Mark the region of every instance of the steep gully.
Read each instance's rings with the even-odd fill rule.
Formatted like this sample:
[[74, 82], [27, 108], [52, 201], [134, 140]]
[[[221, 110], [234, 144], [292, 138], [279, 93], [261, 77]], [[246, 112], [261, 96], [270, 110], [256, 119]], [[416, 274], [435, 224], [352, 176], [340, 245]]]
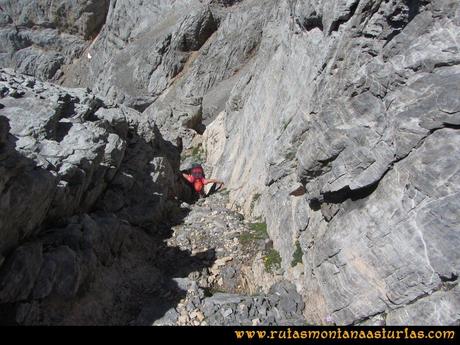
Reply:
[[[41, 149], [52, 166], [38, 165], [34, 155], [22, 165], [32, 167], [25, 171], [44, 175], [43, 181], [53, 181], [57, 173], [61, 179], [49, 198], [44, 198], [43, 224], [36, 220], [37, 229], [25, 227], [16, 244], [8, 237], [9, 248], [1, 253], [6, 259], [1, 261], [0, 298], [3, 322], [26, 324], [153, 324], [260, 324], [304, 323], [302, 313], [309, 298], [313, 309], [321, 310], [320, 319], [327, 313], [334, 313], [342, 323], [375, 322], [376, 317], [386, 319], [386, 313], [405, 311], [426, 301], [428, 305], [437, 298], [451, 298], [455, 306], [455, 290], [450, 294], [439, 294], [457, 287], [458, 277], [449, 261], [436, 275], [428, 254], [436, 255], [438, 242], [442, 252], [449, 233], [455, 242], [455, 232], [448, 232], [450, 223], [440, 233], [446, 237], [433, 237], [431, 245], [426, 236], [437, 236], [438, 232], [415, 227], [415, 240], [406, 240], [408, 248], [398, 248], [399, 239], [386, 245], [396, 250], [419, 249], [422, 264], [403, 270], [409, 265], [391, 261], [396, 256], [377, 251], [378, 263], [374, 262], [369, 250], [375, 243], [364, 243], [359, 249], [347, 242], [348, 236], [339, 230], [336, 224], [342, 221], [349, 233], [357, 232], [352, 240], [363, 234], [371, 238], [380, 231], [387, 235], [386, 229], [353, 223], [345, 216], [349, 210], [350, 202], [360, 200], [358, 204], [365, 208], [368, 200], [380, 201], [376, 195], [380, 190], [397, 183], [381, 183], [395, 172], [396, 167], [417, 158], [426, 140], [432, 145], [439, 139], [439, 133], [447, 133], [453, 141], [454, 135], [445, 129], [458, 130], [458, 124], [446, 124], [432, 128], [399, 157], [395, 154], [386, 167], [366, 186], [353, 190], [347, 186], [318, 195], [309, 200], [312, 211], [301, 225], [301, 234], [290, 234], [287, 229], [271, 225], [270, 234], [279, 247], [285, 242], [284, 252], [290, 260], [291, 237], [297, 238], [298, 256], [293, 265], [304, 260], [306, 277], [300, 279], [303, 297], [297, 293], [295, 286], [283, 280], [279, 266], [280, 258], [268, 236], [264, 219], [253, 219], [246, 221], [238, 214], [225, 207], [234, 205], [235, 201], [229, 204], [226, 193], [217, 194], [196, 203], [183, 203], [187, 192], [177, 178], [173, 180], [164, 176], [179, 176], [181, 161], [178, 148], [162, 139], [158, 129], [127, 110], [121, 110], [123, 120], [117, 119], [109, 105], [99, 105], [81, 117], [78, 103], [70, 102], [59, 114], [57, 124], [54, 118], [35, 132], [46, 132]], [[175, 138], [179, 127], [184, 126], [189, 136], [184, 136], [184, 144], [191, 156], [181, 160], [183, 167], [188, 165], [200, 150], [193, 142], [190, 133], [202, 133], [205, 127], [217, 114], [203, 109], [204, 101], [199, 97], [182, 100], [183, 95], [168, 97], [182, 87], [192, 87], [185, 82], [191, 67], [193, 77], [206, 76], [207, 70], [193, 69], [196, 50], [203, 50], [200, 59], [213, 50], [208, 48], [219, 33], [222, 17], [217, 19], [207, 10], [186, 18], [175, 34], [158, 38], [159, 44], [154, 48], [158, 54], [136, 56], [147, 38], [156, 35], [155, 31], [138, 37], [130, 31], [111, 32], [107, 25], [104, 37], [95, 41], [94, 50], [103, 53], [103, 44], [114, 44], [119, 51], [127, 47], [133, 50], [114, 58], [118, 65], [100, 67], [95, 59], [87, 61], [85, 55], [75, 64], [63, 67], [64, 72], [55, 73], [65, 60], [54, 60], [48, 69], [39, 64], [28, 63], [19, 65], [23, 73], [34, 74], [43, 78], [75, 83], [81, 85], [97, 85], [98, 91], [114, 101], [144, 112], [145, 117], [154, 114], [163, 134]], [[323, 38], [340, 35], [350, 29], [356, 28], [357, 19], [372, 18], [377, 23], [362, 36], [379, 44], [379, 40], [374, 38], [379, 27], [390, 26], [390, 30], [381, 34], [383, 47], [397, 46], [399, 40], [416, 40], [412, 21], [418, 20], [418, 25], [427, 19], [427, 11], [414, 1], [389, 2], [352, 1], [331, 11], [331, 16], [306, 2], [289, 1], [291, 16], [304, 5], [307, 15], [298, 17], [294, 15], [301, 30], [312, 31], [305, 39], [316, 38], [319, 31], [326, 29]], [[80, 147], [56, 160], [55, 142], [64, 143], [75, 137], [74, 130], [79, 117], [94, 124], [93, 134], [104, 128], [110, 131], [105, 148], [111, 154], [110, 169], [115, 173], [107, 172], [98, 150], [91, 152], [79, 162], [83, 171], [72, 172], [74, 160], [68, 160]], [[334, 153], [325, 160], [320, 157], [312, 168], [305, 166], [303, 185], [291, 197], [303, 195], [310, 182], [322, 185], [314, 180], [342, 163], [335, 161], [339, 155]], [[281, 178], [288, 180], [288, 188], [292, 186], [288, 172], [274, 176], [261, 194], [255, 194], [251, 204], [251, 214], [254, 203], [258, 207], [260, 199], [265, 203], [262, 213], [259, 206], [258, 214], [267, 214], [272, 202], [284, 206], [283, 196], [266, 201], [267, 188], [285, 187]], [[257, 56], [262, 34], [257, 22], [248, 32], [255, 31], [256, 42], [237, 64], [217, 77], [224, 79], [249, 65], [252, 57]], [[10, 131], [6, 145], [13, 161], [18, 159], [28, 147], [20, 133]], [[18, 127], [13, 111], [13, 98], [21, 99], [23, 91], [8, 91], [2, 104], [14, 130]], [[56, 204], [65, 200], [65, 193], [78, 196], [69, 210], [56, 209]], [[448, 57], [446, 61], [435, 62], [433, 75], [444, 73], [442, 67], [455, 67], [455, 61]], [[245, 97], [238, 98], [237, 90], [228, 108], [237, 111], [244, 107]], [[127, 66], [148, 66], [150, 71], [124, 70], [128, 55], [135, 56]], [[406, 67], [401, 73], [425, 73], [423, 64]], [[368, 286], [367, 274], [371, 274], [371, 283], [377, 281], [377, 292], [384, 285], [383, 295], [373, 295], [374, 286]], [[341, 112], [323, 112], [318, 118], [334, 123], [334, 115]], [[13, 178], [5, 184], [6, 195], [17, 187], [17, 182]], [[389, 267], [396, 267], [393, 272], [381, 272], [381, 258], [387, 260]], [[356, 164], [349, 151], [339, 157], [352, 165]], [[96, 72], [92, 80], [85, 80], [87, 64]], [[327, 62], [316, 72], [319, 81], [327, 71]], [[310, 131], [312, 142], [327, 147], [328, 142], [322, 142]], [[362, 307], [360, 292], [374, 302]], [[354, 261], [355, 257], [345, 256], [355, 249], [358, 258], [364, 258], [369, 261]], [[417, 269], [423, 267], [426, 260], [429, 277], [425, 282], [424, 272]], [[394, 231], [396, 237], [410, 235], [410, 226], [399, 234]], [[59, 170], [60, 160], [70, 164], [71, 168]], [[205, 91], [215, 81], [211, 78], [201, 86]], [[296, 126], [296, 120], [284, 124], [285, 130]], [[22, 142], [21, 150], [14, 152], [14, 142]], [[261, 113], [267, 110], [255, 103], [255, 108]], [[312, 237], [317, 245], [306, 248], [305, 243], [312, 243]], [[421, 280], [414, 283], [411, 279], [414, 273]], [[13, 276], [21, 277], [20, 282], [15, 286]], [[309, 157], [309, 151], [300, 152], [300, 156]], [[400, 86], [397, 79], [391, 87], [396, 89]], [[368, 93], [364, 93], [371, 104], [375, 104]], [[63, 97], [58, 102], [68, 103], [69, 98]], [[414, 186], [416, 197], [420, 197], [418, 187]], [[115, 134], [121, 139], [121, 144], [113, 139]], [[276, 216], [284, 216], [280, 206]], [[366, 114], [372, 117], [373, 111], [369, 107]], [[130, 84], [130, 75], [136, 75], [134, 82]], [[378, 53], [371, 51], [369, 56], [378, 57]], [[456, 315], [451, 314], [445, 320], [455, 319]], [[354, 284], [364, 276], [367, 281]], [[352, 97], [360, 96], [360, 92], [352, 92]], [[433, 157], [442, 156], [433, 149]], [[387, 281], [387, 277], [394, 273], [396, 277]], [[258, 81], [255, 76], [249, 75], [248, 79]], [[187, 30], [191, 28], [208, 28], [204, 30]], [[454, 118], [456, 109], [454, 101], [452, 113]], [[352, 290], [356, 295], [348, 296], [348, 290]], [[352, 116], [345, 125], [354, 123]], [[112, 75], [117, 75], [112, 81], [106, 83]], [[133, 180], [141, 182], [132, 188]], [[234, 201], [238, 190], [232, 190]], [[441, 76], [439, 81], [437, 85], [444, 85]], [[102, 189], [94, 188], [102, 182]], [[23, 34], [30, 34], [26, 27]], [[230, 113], [233, 117], [243, 114]], [[313, 285], [317, 280], [320, 288]], [[84, 188], [74, 187], [80, 183]], [[351, 130], [348, 136], [355, 137]], [[417, 312], [414, 319], [423, 313]], [[284, 256], [283, 263], [289, 265]], [[321, 294], [314, 293], [322, 288]], [[206, 167], [208, 172], [214, 167]], [[165, 191], [160, 186], [167, 186]]]
[[[15, 233], [17, 227], [26, 227], [24, 217], [15, 218], [15, 212], [26, 213], [32, 211], [40, 215], [31, 228], [35, 233], [31, 235], [24, 231], [17, 240], [4, 237], [0, 275], [0, 320], [2, 324], [55, 324], [59, 325], [92, 324], [168, 325], [279, 324], [304, 324], [303, 301], [293, 285], [281, 278], [277, 257], [268, 260], [267, 254], [273, 249], [264, 223], [245, 221], [242, 215], [227, 208], [228, 194], [225, 190], [194, 203], [188, 203], [180, 200], [190, 200], [190, 190], [179, 177], [180, 150], [162, 139], [155, 127], [143, 132], [143, 124], [137, 113], [125, 108], [111, 108], [84, 91], [70, 91], [1, 69], [2, 106], [5, 116], [1, 116], [0, 162], [10, 170], [1, 188], [3, 208], [1, 216], [14, 222], [2, 225], [2, 236]], [[101, 130], [107, 131], [102, 138], [118, 138], [120, 152], [114, 149], [117, 145], [106, 145], [103, 152], [110, 157], [89, 159], [89, 151], [96, 155], [102, 151], [93, 143], [87, 147], [87, 142], [100, 140]], [[42, 122], [33, 124], [32, 138], [24, 134], [35, 113], [27, 108], [29, 101], [37, 109], [49, 105], [47, 99], [60, 100], [43, 114]], [[78, 195], [74, 209], [65, 210], [71, 203], [63, 204], [63, 196], [71, 197], [74, 193]], [[174, 167], [161, 171], [167, 179], [162, 181], [157, 170], [164, 164]], [[189, 148], [182, 156], [183, 164], [189, 165], [191, 157]], [[165, 203], [154, 199], [159, 192], [170, 197]], [[16, 115], [18, 108], [29, 120], [22, 123]], [[49, 188], [39, 191], [43, 200], [35, 199], [35, 188]], [[30, 201], [19, 190], [30, 187]], [[74, 132], [80, 126], [88, 126], [89, 133]], [[67, 161], [72, 161], [76, 168], [63, 170]], [[38, 146], [24, 144], [24, 140], [37, 140]], [[257, 284], [262, 278], [269, 284], [263, 287]], [[63, 186], [70, 186], [64, 195], [60, 190]], [[113, 172], [104, 171], [109, 163]], [[82, 142], [68, 146], [75, 139]], [[165, 163], [158, 154], [168, 158]], [[147, 162], [155, 164], [149, 170]]]

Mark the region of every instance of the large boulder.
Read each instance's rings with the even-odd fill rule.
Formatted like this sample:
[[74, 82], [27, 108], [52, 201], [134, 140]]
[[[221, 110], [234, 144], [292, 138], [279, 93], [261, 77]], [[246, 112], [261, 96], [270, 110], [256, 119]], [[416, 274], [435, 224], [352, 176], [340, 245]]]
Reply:
[[44, 84], [34, 79], [18, 76], [2, 70], [0, 76], [0, 86], [3, 95], [1, 102], [3, 106], [2, 115], [10, 127], [7, 141], [3, 150], [6, 156], [0, 165], [3, 171], [0, 196], [1, 204], [1, 252], [3, 253], [35, 233], [44, 221], [50, 222], [89, 210], [107, 187], [123, 160], [126, 142], [115, 129], [110, 127], [105, 120], [98, 120], [94, 114], [104, 104], [85, 90], [70, 91], [48, 84]]
[[[127, 298], [132, 288], [128, 283], [115, 298], [115, 291], [108, 295], [101, 286], [117, 279], [123, 280], [123, 268], [145, 265], [148, 257], [156, 255], [155, 248], [161, 246], [162, 240], [156, 241], [137, 225], [153, 231], [168, 216], [178, 192], [179, 152], [174, 146], [164, 140], [153, 122], [143, 120], [137, 111], [124, 107], [109, 107], [86, 89], [68, 89], [0, 69], [1, 112], [0, 127], [0, 289], [0, 321], [23, 324], [50, 323], [85, 323], [85, 315], [94, 314], [91, 320], [97, 323], [108, 322], [103, 310], [114, 308], [114, 299]], [[157, 268], [146, 265], [144, 271], [133, 272], [159, 284], [162, 280]], [[100, 305], [93, 303], [92, 296], [103, 295]], [[115, 322], [123, 323], [128, 314], [123, 312]], [[74, 307], [73, 302], [82, 298], [80, 307]]]

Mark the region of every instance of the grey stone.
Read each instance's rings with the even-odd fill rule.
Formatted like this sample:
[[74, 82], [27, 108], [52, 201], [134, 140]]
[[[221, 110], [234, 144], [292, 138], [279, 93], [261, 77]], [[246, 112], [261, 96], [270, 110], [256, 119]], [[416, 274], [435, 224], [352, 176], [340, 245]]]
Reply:
[[175, 309], [169, 309], [162, 318], [155, 321], [153, 325], [160, 326], [171, 326], [176, 325], [179, 315]]
[[41, 243], [35, 243], [31, 244], [26, 244], [17, 248], [1, 268], [0, 277], [0, 303], [14, 303], [14, 302], [26, 300], [31, 292], [37, 278], [39, 274], [41, 265], [43, 261], [42, 247]]
[[460, 299], [458, 285], [449, 291], [438, 291], [432, 294], [422, 298], [410, 305], [403, 308], [397, 309], [388, 313], [386, 317], [386, 325], [436, 325], [458, 325], [460, 318], [458, 306]]
[[185, 291], [189, 290], [193, 283], [193, 281], [188, 278], [173, 278], [173, 279], [177, 284], [177, 286], [181, 289]]
[[221, 309], [221, 313], [224, 318], [226, 318], [230, 316], [232, 313], [233, 315], [233, 310], [230, 308], [226, 309]]
[[19, 72], [32, 75], [44, 79], [51, 79], [55, 80], [62, 76], [61, 68], [66, 64], [71, 63], [74, 58], [82, 54], [90, 39], [95, 38], [104, 23], [109, 6], [110, 0], [84, 2], [67, 0], [56, 3], [48, 0], [26, 1], [2, 2], [2, 15], [5, 20], [0, 22], [0, 37], [4, 43], [0, 58], [0, 66], [5, 67], [14, 67]]
[[70, 298], [74, 297], [77, 292], [81, 282], [81, 275], [76, 253], [67, 246], [62, 246], [57, 248], [47, 255], [45, 260], [48, 260], [54, 262], [56, 267], [56, 272], [52, 272], [53, 276], [55, 273], [55, 282], [53, 288], [53, 292], [58, 296], [70, 299]]
[[26, 325], [32, 325], [36, 324], [39, 320], [40, 316], [40, 312], [39, 305], [36, 301], [31, 303], [23, 303], [19, 304], [19, 305], [16, 312], [16, 317], [15, 321], [19, 324]]
[[45, 298], [51, 294], [56, 278], [57, 267], [58, 265], [55, 261], [45, 256], [44, 262], [42, 266], [33, 291], [33, 299], [41, 299]]
[[[103, 123], [82, 121], [98, 108], [102, 102], [83, 90], [71, 92], [50, 84], [43, 84], [30, 78], [25, 78], [3, 71], [1, 85], [8, 90], [10, 95], [1, 99], [5, 107], [1, 114], [8, 119], [10, 129], [7, 158], [2, 161], [0, 169], [9, 169], [0, 182], [3, 187], [9, 181], [9, 188], [3, 190], [0, 201], [2, 205], [0, 212], [9, 216], [2, 216], [2, 251], [25, 239], [32, 234], [45, 218], [51, 219], [69, 216], [78, 211], [85, 211], [92, 207], [107, 185], [112, 170], [117, 170], [122, 160], [124, 149], [123, 140], [116, 134], [104, 128]], [[20, 90], [24, 95], [17, 99], [11, 95], [12, 90]], [[21, 216], [26, 209], [30, 211], [28, 217]], [[23, 228], [22, 235], [18, 233], [17, 228]]]
[[216, 293], [211, 297], [207, 299], [207, 302], [210, 303], [218, 305], [231, 304], [238, 304], [245, 298], [242, 296], [234, 294]]

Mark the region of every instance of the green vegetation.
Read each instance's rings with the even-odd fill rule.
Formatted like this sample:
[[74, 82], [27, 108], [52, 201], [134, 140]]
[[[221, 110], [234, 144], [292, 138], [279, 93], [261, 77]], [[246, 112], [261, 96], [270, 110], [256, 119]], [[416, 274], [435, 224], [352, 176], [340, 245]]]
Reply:
[[279, 252], [274, 249], [270, 249], [266, 254], [264, 258], [264, 263], [266, 271], [271, 273], [275, 270], [279, 269], [281, 266], [281, 257], [279, 253]]
[[246, 245], [254, 241], [254, 238], [252, 233], [250, 232], [243, 232], [239, 237], [239, 241], [242, 245]]
[[239, 238], [240, 243], [244, 245], [246, 245], [255, 241], [260, 240], [264, 240], [268, 238], [269, 238], [269, 236], [267, 230], [267, 226], [265, 222], [260, 222], [262, 223], [250, 223], [249, 225], [250, 231], [242, 233]]
[[200, 145], [196, 147], [193, 147], [192, 150], [192, 156], [201, 156], [202, 152], [201, 145]]
[[198, 163], [203, 163], [205, 160], [205, 156], [206, 156], [201, 144], [197, 144], [199, 145], [185, 151], [183, 155], [183, 160], [184, 160], [188, 158], [192, 158], [193, 160], [194, 161]]
[[293, 254], [293, 259], [291, 263], [291, 266], [294, 267], [298, 264], [303, 262], [302, 261], [303, 252], [301, 247], [299, 241], [296, 241], [295, 245], [296, 247], [296, 249], [294, 253]]
[[254, 232], [255, 235], [257, 239], [265, 239], [269, 237], [267, 231], [267, 225], [265, 222], [262, 222], [258, 223], [250, 223], [249, 226], [252, 232]]

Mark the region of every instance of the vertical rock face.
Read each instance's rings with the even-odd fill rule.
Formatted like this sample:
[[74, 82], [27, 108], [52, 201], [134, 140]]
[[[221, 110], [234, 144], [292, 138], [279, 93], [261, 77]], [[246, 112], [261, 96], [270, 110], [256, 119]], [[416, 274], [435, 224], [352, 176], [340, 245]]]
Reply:
[[217, 22], [208, 7], [195, 0], [186, 1], [162, 1], [154, 3], [141, 1], [114, 1], [110, 8], [106, 25], [99, 36], [86, 51], [93, 57], [89, 62], [85, 56], [71, 68], [64, 82], [69, 85], [92, 85], [96, 91], [114, 101], [142, 110], [147, 107], [171, 85], [184, 68], [189, 60], [193, 58], [193, 52], [199, 49], [217, 28]]
[[[304, 276], [296, 280], [306, 299], [306, 314], [316, 323], [329, 317], [339, 324], [359, 323], [378, 315], [384, 320], [387, 315], [393, 323], [429, 323], [423, 308], [439, 308], [445, 303], [454, 311], [456, 302], [441, 302], [435, 293], [457, 283], [460, 258], [455, 248], [460, 240], [458, 211], [459, 173], [457, 164], [460, 114], [454, 94], [459, 95], [459, 10], [457, 4], [445, 2], [323, 2], [298, 1], [280, 4], [273, 13], [275, 23], [268, 21], [250, 77], [234, 88], [225, 110], [226, 121], [220, 133], [227, 138], [220, 159], [215, 161], [216, 173], [228, 179], [235, 190], [232, 196], [246, 211], [266, 217], [270, 234], [283, 259], [284, 266], [288, 271], [298, 239], [303, 252]], [[437, 316], [436, 323], [445, 324], [458, 322], [459, 314], [446, 312]], [[290, 195], [298, 186], [299, 181], [306, 195], [297, 198]], [[406, 305], [411, 305], [409, 316], [403, 316]], [[251, 211], [256, 193], [262, 194]], [[278, 35], [268, 34], [273, 29]]]
[[[338, 324], [451, 324], [459, 322], [458, 291], [460, 228], [460, 174], [458, 166], [460, 137], [460, 5], [454, 0], [411, 1], [407, 0], [333, 0], [155, 1], [0, 1], [0, 40], [0, 64], [43, 79], [59, 80], [63, 85], [88, 87], [108, 101], [102, 102], [89, 93], [46, 85], [44, 99], [40, 100], [40, 83], [2, 72], [2, 86], [8, 96], [1, 99], [0, 135], [1, 153], [0, 195], [1, 255], [12, 257], [8, 271], [17, 272], [30, 296], [46, 295], [60, 271], [55, 262], [65, 263], [75, 289], [86, 273], [79, 273], [79, 253], [66, 241], [58, 243], [50, 254], [38, 244], [10, 253], [23, 239], [38, 233], [42, 222], [98, 211], [110, 212], [133, 225], [145, 226], [163, 217], [168, 204], [163, 196], [176, 193], [173, 172], [179, 168], [174, 148], [162, 139], [182, 138], [186, 149], [202, 141], [213, 175], [224, 179], [230, 191], [230, 205], [255, 218], [263, 217], [287, 278], [294, 282], [305, 301], [305, 316], [310, 324], [331, 320]], [[24, 298], [23, 293], [3, 284], [0, 296], [5, 303]], [[36, 311], [35, 302], [27, 301], [16, 314], [26, 319]], [[91, 221], [78, 218], [57, 226], [84, 229]], [[290, 266], [300, 246], [302, 261], [294, 271]], [[125, 104], [119, 107], [105, 105], [112, 103]]]

